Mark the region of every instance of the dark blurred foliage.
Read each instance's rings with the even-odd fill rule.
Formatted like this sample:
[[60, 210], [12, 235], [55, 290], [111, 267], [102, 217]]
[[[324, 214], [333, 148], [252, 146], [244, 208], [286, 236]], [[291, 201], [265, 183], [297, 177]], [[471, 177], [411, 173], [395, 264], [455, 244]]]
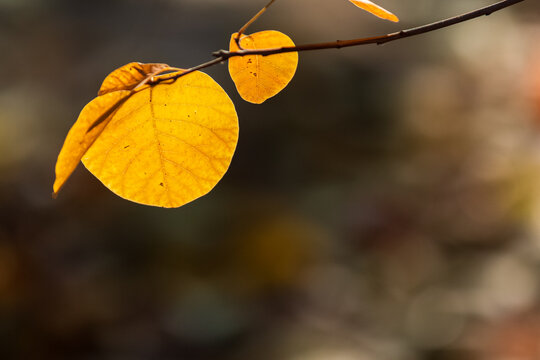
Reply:
[[[170, 0], [138, 1], [0, 0], [0, 359], [118, 359], [465, 360], [540, 359], [540, 39], [539, 3], [531, 0], [486, 18], [392, 44], [301, 54], [298, 74], [286, 90], [260, 107], [240, 101], [224, 65], [207, 69], [235, 101], [240, 120], [240, 142], [228, 173], [210, 194], [181, 208], [169, 210], [141, 206], [118, 198], [81, 166], [55, 201], [50, 199], [56, 157], [67, 131], [109, 72], [130, 61], [163, 62], [186, 68], [211, 59], [210, 53], [227, 45], [229, 36], [265, 3], [251, 0]], [[252, 30], [279, 29], [300, 43], [375, 35], [429, 22], [490, 3], [486, 1], [381, 0], [381, 4], [401, 16], [401, 24], [386, 23], [357, 10], [345, 0], [287, 1], [279, 0]]]

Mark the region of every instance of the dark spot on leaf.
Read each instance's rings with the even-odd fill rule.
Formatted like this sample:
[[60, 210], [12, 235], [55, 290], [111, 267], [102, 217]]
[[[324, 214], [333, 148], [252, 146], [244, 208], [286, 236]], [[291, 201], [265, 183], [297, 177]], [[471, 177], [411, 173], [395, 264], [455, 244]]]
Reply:
[[250, 59], [248, 59], [247, 63], [250, 64], [252, 63], [252, 60]]
[[256, 78], [257, 74], [258, 73], [253, 73], [253, 77], [254, 75]]
[[131, 146], [129, 145], [127, 145], [123, 148], [125, 149]]
[[159, 185], [163, 187], [164, 185], [162, 181]]

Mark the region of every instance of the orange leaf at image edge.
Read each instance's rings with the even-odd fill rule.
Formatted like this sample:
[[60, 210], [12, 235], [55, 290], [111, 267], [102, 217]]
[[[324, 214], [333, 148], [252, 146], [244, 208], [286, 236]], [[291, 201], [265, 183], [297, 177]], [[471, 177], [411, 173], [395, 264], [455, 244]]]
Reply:
[[368, 0], [348, 0], [352, 3], [358, 7], [380, 18], [394, 22], [399, 22], [398, 17], [392, 13], [378, 5]]

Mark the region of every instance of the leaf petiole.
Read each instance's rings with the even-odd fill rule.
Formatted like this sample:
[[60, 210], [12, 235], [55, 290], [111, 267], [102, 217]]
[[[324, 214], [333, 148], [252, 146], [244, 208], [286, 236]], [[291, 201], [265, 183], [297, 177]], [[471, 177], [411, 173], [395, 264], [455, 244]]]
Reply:
[[235, 41], [237, 45], [240, 50], [244, 50], [240, 43], [240, 39], [242, 35], [252, 23], [254, 23], [271, 5], [277, 0], [272, 0], [266, 5], [257, 13], [243, 26], [238, 30], [237, 35], [235, 38]]

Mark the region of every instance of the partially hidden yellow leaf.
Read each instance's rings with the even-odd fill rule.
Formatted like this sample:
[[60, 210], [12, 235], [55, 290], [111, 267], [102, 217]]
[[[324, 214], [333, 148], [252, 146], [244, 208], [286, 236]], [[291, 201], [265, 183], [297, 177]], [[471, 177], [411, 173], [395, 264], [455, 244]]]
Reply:
[[[229, 59], [229, 71], [232, 79], [241, 97], [248, 102], [259, 104], [274, 96], [287, 86], [294, 76], [298, 63], [298, 52], [289, 52], [291, 53], [276, 54], [267, 56], [255, 55], [233, 57]], [[293, 41], [286, 35], [277, 31], [270, 30], [258, 32], [250, 35], [242, 35], [240, 38], [240, 45], [245, 49], [267, 49], [294, 46]], [[237, 32], [231, 36], [230, 45], [230, 51], [237, 51], [239, 49], [235, 40]]]
[[132, 62], [121, 67], [115, 70], [106, 77], [101, 86], [98, 95], [103, 95], [112, 91], [125, 90], [132, 90], [142, 81], [147, 77], [156, 73], [169, 67], [167, 64], [155, 63], [148, 63], [148, 64], [136, 62]]
[[368, 0], [348, 0], [358, 7], [369, 12], [374, 15], [380, 18], [394, 22], [398, 22], [399, 20], [397, 16], [387, 10], [376, 4]]
[[128, 98], [116, 112], [82, 159], [84, 165], [107, 187], [122, 198], [143, 204], [171, 208], [183, 205], [209, 192], [223, 176], [228, 168], [235, 150], [238, 138], [238, 119], [233, 103], [223, 89], [209, 76], [201, 72], [194, 72], [173, 80], [164, 81], [156, 85], [143, 87]]
[[70, 130], [66, 138], [57, 160], [55, 172], [56, 172], [56, 178], [53, 187], [53, 196], [56, 196], [65, 182], [75, 169], [83, 156], [101, 133], [112, 117], [112, 115], [131, 94], [130, 91], [123, 90], [121, 91], [112, 92], [96, 98], [86, 105], [81, 112], [77, 120]]

